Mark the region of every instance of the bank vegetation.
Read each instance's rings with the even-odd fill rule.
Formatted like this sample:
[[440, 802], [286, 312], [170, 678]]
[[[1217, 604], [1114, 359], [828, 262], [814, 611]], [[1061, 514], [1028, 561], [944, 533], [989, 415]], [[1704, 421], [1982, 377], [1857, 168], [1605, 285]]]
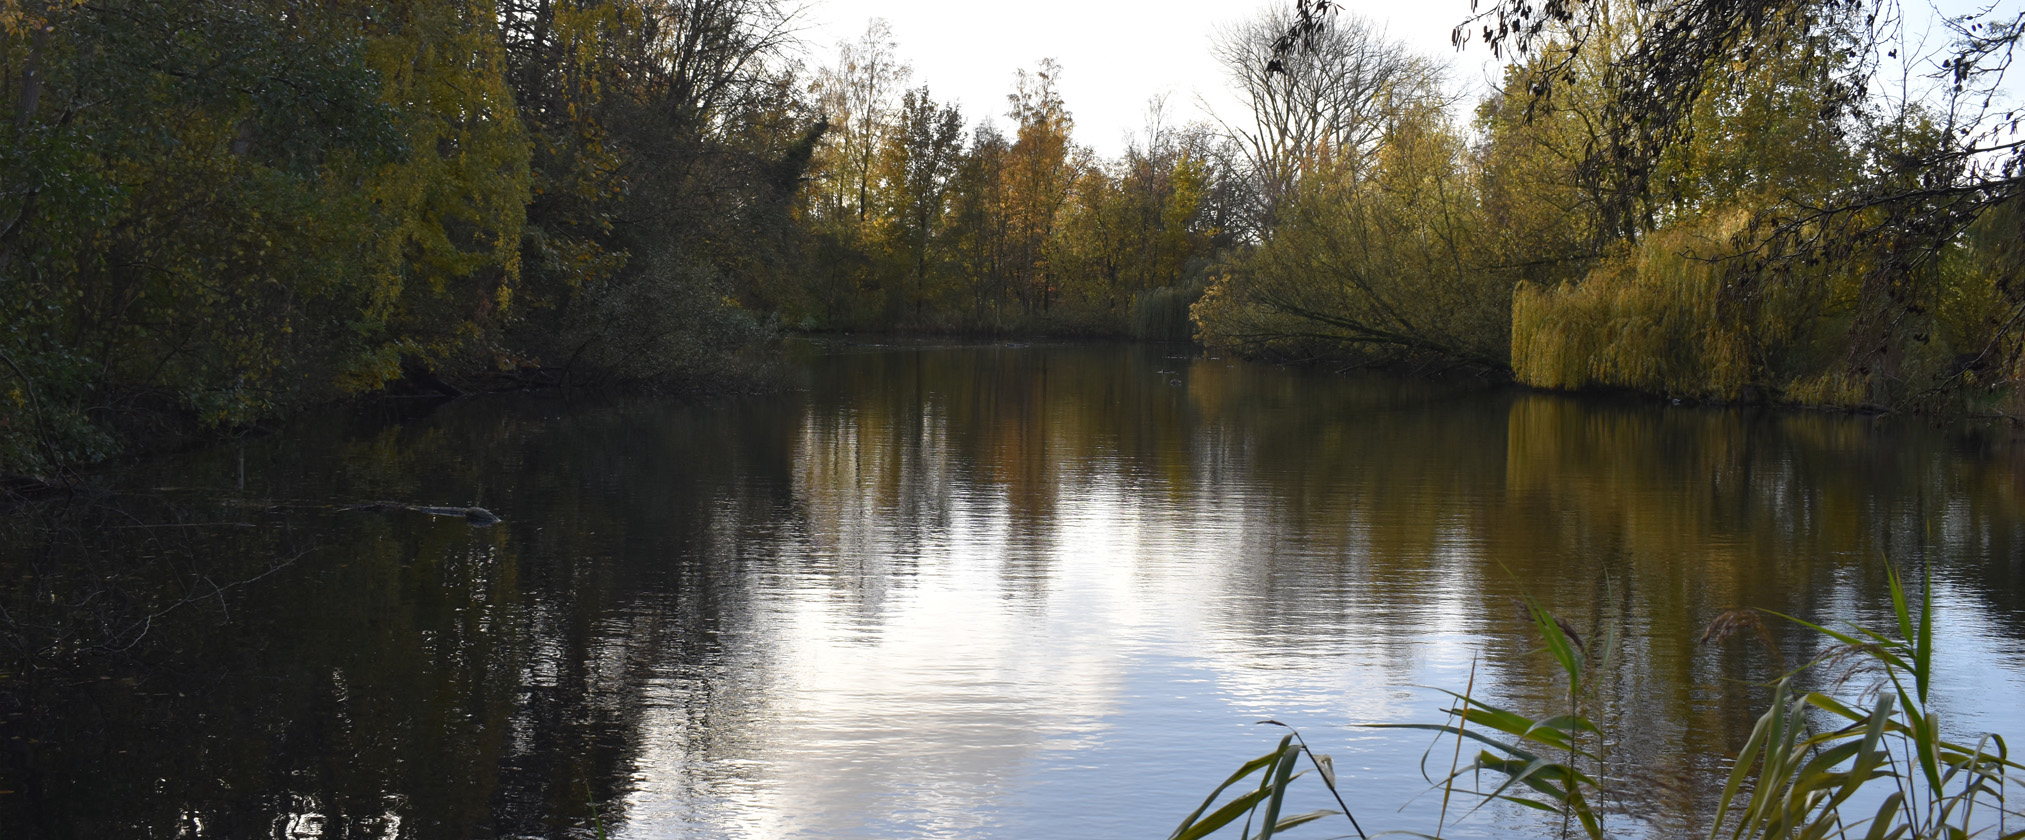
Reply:
[[[1925, 12], [1882, 0], [1562, 0], [1494, 3], [1457, 30], [1458, 45], [1482, 40], [1508, 61], [1501, 85], [1463, 121], [1422, 94], [1379, 97], [1375, 129], [1350, 140], [1313, 141], [1257, 239], [1225, 260], [1194, 315], [1204, 342], [1249, 354], [1475, 368], [1550, 389], [1623, 388], [1693, 400], [1746, 401], [2025, 416], [2018, 386], [2025, 377], [2025, 217], [2018, 200], [2025, 169], [2016, 82], [2004, 81], [2025, 17], [2015, 2], [1927, 24]], [[1379, 73], [1335, 59], [1334, 40], [1360, 23], [1324, 10], [1287, 29], [1285, 87], [1319, 64], [1328, 79]]]
[[1002, 113], [965, 113], [915, 80], [889, 27], [878, 21], [832, 52], [796, 41], [791, 11], [776, 0], [148, 0], [0, 0], [0, 474], [31, 475], [369, 393], [453, 394], [476, 389], [742, 381], [757, 343], [791, 329], [1120, 335], [1188, 340], [1242, 355], [1478, 371], [1548, 388], [1620, 387], [1691, 398], [2025, 414], [2020, 122], [2002, 80], [2024, 19], [2013, 3], [1942, 23], [1944, 47], [1901, 57], [1890, 36], [1906, 17], [1892, 0], [1564, 0], [1490, 5], [1467, 26], [1508, 60], [1502, 85], [1480, 103], [1461, 102], [1442, 65], [1348, 13], [1296, 4], [1218, 28], [1204, 59], [1223, 66], [1243, 108], [1217, 122], [1176, 123], [1160, 98], [1123, 154], [1105, 159], [1080, 142], [1059, 85], [1070, 69], [1043, 59], [1015, 76]]

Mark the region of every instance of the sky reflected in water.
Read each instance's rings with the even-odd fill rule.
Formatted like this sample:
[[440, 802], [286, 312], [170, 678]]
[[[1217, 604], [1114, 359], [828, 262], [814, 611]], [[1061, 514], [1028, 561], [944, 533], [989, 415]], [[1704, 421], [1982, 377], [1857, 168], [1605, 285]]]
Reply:
[[[2025, 485], [2011, 432], [1838, 415], [1679, 407], [1263, 366], [1134, 346], [804, 342], [794, 349], [794, 391], [704, 400], [526, 398], [464, 401], [411, 417], [335, 417], [301, 423], [279, 437], [174, 458], [123, 477], [121, 516], [178, 524], [166, 534], [86, 527], [95, 509], [46, 514], [66, 529], [18, 530], [0, 562], [39, 571], [48, 557], [122, 557], [122, 611], [49, 642], [23, 622], [0, 694], [0, 737], [34, 733], [39, 746], [0, 753], [0, 823], [7, 836], [263, 836], [460, 837], [584, 837], [598, 824], [623, 838], [942, 838], [1162, 836], [1231, 770], [1278, 739], [1264, 717], [1295, 724], [1335, 762], [1365, 829], [1432, 831], [1439, 802], [1420, 776], [1426, 737], [1359, 724], [1440, 721], [1438, 687], [1476, 690], [1535, 714], [1550, 712], [1560, 689], [1514, 598], [1536, 596], [1591, 639], [1617, 638], [1612, 667], [1597, 678], [1621, 791], [1614, 828], [1629, 837], [1705, 832], [1725, 756], [1742, 743], [1779, 667], [1821, 650], [1819, 638], [1778, 625], [1776, 653], [1750, 643], [1697, 644], [1703, 625], [1732, 606], [1882, 624], [1886, 559], [1934, 571], [1943, 719], [1960, 731], [2025, 732]], [[347, 513], [340, 501], [384, 498], [488, 506], [506, 521], [485, 531], [437, 518]], [[7, 590], [11, 616], [98, 585], [46, 570], [34, 590]], [[1450, 836], [1535, 836], [1548, 825], [1495, 808], [1474, 815]], [[201, 605], [176, 606], [192, 572], [246, 584]], [[133, 640], [120, 621], [175, 605]], [[1290, 808], [1330, 805], [1317, 785]]]

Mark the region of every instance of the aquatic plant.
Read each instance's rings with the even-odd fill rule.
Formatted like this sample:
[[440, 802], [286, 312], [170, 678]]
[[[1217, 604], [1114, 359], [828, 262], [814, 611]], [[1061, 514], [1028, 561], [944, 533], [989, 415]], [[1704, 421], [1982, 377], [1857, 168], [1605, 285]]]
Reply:
[[[1195, 840], [1209, 835], [1243, 817], [1242, 837], [1268, 840], [1277, 833], [1340, 813], [1350, 821], [1360, 837], [1365, 836], [1337, 790], [1331, 756], [1314, 754], [1296, 730], [1279, 721], [1260, 721], [1289, 729], [1273, 751], [1245, 763], [1208, 796], [1170, 835], [1168, 840]], [[1280, 816], [1289, 786], [1306, 772], [1293, 772], [1303, 754], [1307, 755], [1324, 784], [1335, 797], [1342, 811], [1323, 809], [1285, 817]], [[1210, 812], [1210, 808], [1223, 793], [1255, 773], [1260, 775], [1257, 787]], [[1258, 835], [1252, 835], [1250, 826], [1255, 818], [1261, 825]]]
[[[1836, 643], [1828, 652], [1779, 678], [1771, 702], [1730, 767], [1709, 832], [1709, 840], [1891, 840], [2025, 838], [2025, 811], [2009, 800], [2009, 785], [2025, 783], [2025, 766], [2011, 759], [2003, 737], [1987, 733], [1968, 745], [1944, 737], [1932, 702], [1933, 635], [1930, 584], [1923, 588], [1920, 610], [1915, 611], [1895, 570], [1889, 581], [1896, 635], [1856, 625], [1846, 632], [1773, 613], [1825, 635]], [[1449, 773], [1436, 784], [1444, 802], [1434, 834], [1384, 832], [1436, 839], [1447, 825], [1450, 798], [1461, 796], [1479, 800], [1464, 816], [1497, 801], [1555, 814], [1562, 836], [1610, 837], [1605, 821], [1604, 733], [1590, 717], [1594, 683], [1584, 677], [1608, 663], [1609, 639], [1590, 648], [1568, 625], [1535, 601], [1526, 608], [1549, 653], [1567, 678], [1567, 708], [1540, 720], [1476, 697], [1474, 681], [1461, 693], [1443, 691], [1455, 701], [1441, 724], [1373, 724], [1378, 727], [1430, 730], [1456, 744]], [[1245, 815], [1245, 838], [1254, 815], [1262, 819], [1259, 838], [1336, 813], [1324, 810], [1283, 819], [1278, 816], [1298, 755], [1307, 751], [1333, 795], [1338, 785], [1326, 756], [1317, 757], [1291, 733], [1275, 751], [1246, 763], [1181, 824], [1169, 840], [1201, 838]], [[1703, 637], [1719, 641], [1744, 629], [1764, 629], [1753, 611], [1733, 611], [1718, 618]], [[1853, 700], [1795, 687], [1795, 677], [1811, 668], [1830, 672], [1833, 687], [1858, 686]], [[1209, 813], [1218, 796], [1242, 779], [1266, 769], [1257, 788]], [[1465, 740], [1480, 747], [1471, 763], [1461, 764]]]

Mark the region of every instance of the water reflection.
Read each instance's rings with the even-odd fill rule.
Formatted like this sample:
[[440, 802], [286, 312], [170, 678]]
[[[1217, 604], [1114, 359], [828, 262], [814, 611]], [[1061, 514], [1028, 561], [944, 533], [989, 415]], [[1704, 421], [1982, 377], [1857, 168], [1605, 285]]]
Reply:
[[[807, 388], [784, 395], [700, 401], [471, 400], [414, 418], [336, 417], [123, 474], [120, 494], [11, 518], [0, 558], [9, 657], [0, 684], [0, 833], [10, 837], [568, 837], [607, 831], [635, 838], [1139, 836], [1164, 832], [1233, 765], [1269, 744], [1260, 717], [1298, 722], [1358, 785], [1366, 828], [1432, 829], [1434, 801], [1415, 797], [1423, 740], [1349, 724], [1433, 719], [1437, 698], [1410, 685], [1479, 686], [1542, 711], [1557, 689], [1512, 598], [1536, 595], [1590, 637], [1620, 639], [1602, 715], [1635, 736], [1613, 746], [1617, 773], [1642, 789], [1624, 833], [1665, 837], [1694, 830], [1718, 791], [1703, 774], [1742, 742], [1779, 662], [1806, 658], [1818, 640], [1779, 628], [1778, 655], [1739, 641], [1712, 650], [1694, 639], [1720, 610], [1747, 605], [1818, 619], [1878, 619], [1886, 558], [1936, 570], [1946, 716], [1962, 728], [2025, 732], [2013, 698], [2025, 685], [2020, 451], [2005, 433], [1831, 415], [1686, 409], [1254, 366], [1144, 347], [806, 345], [798, 350]], [[344, 512], [341, 503], [380, 498], [488, 506], [507, 520], [489, 531], [415, 515]], [[1486, 836], [1527, 817], [1485, 815], [1457, 836]]]

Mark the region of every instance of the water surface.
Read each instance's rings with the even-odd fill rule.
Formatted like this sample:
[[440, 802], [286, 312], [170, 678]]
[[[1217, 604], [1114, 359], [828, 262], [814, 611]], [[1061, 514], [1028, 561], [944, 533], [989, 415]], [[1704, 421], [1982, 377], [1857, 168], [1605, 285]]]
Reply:
[[[1114, 345], [824, 342], [796, 345], [792, 390], [775, 395], [700, 399], [487, 398], [311, 418], [266, 437], [152, 462], [107, 478], [119, 491], [9, 517], [0, 553], [7, 663], [0, 685], [0, 837], [411, 837], [956, 838], [1164, 836], [1224, 775], [1277, 739], [1263, 717], [1293, 723], [1335, 760], [1365, 829], [1433, 830], [1439, 798], [1422, 795], [1423, 736], [1359, 724], [1440, 721], [1438, 687], [1476, 689], [1537, 714], [1553, 711], [1558, 683], [1514, 599], [1535, 596], [1591, 639], [1616, 638], [1600, 696], [1623, 800], [1612, 828], [1627, 837], [1704, 831], [1725, 756], [1741, 745], [1779, 668], [1821, 650], [1821, 640], [1775, 623], [1776, 653], [1748, 640], [1698, 645], [1707, 621], [1735, 606], [1882, 625], [1887, 563], [1933, 571], [1943, 720], [1957, 731], [2025, 733], [2025, 472], [2009, 431], [1829, 414], [1679, 407], [1210, 360], [1182, 350]], [[456, 519], [343, 509], [378, 499], [488, 507], [506, 522], [481, 530]], [[1454, 836], [1536, 836], [1549, 829], [1524, 814], [1486, 810], [1448, 832]]]

